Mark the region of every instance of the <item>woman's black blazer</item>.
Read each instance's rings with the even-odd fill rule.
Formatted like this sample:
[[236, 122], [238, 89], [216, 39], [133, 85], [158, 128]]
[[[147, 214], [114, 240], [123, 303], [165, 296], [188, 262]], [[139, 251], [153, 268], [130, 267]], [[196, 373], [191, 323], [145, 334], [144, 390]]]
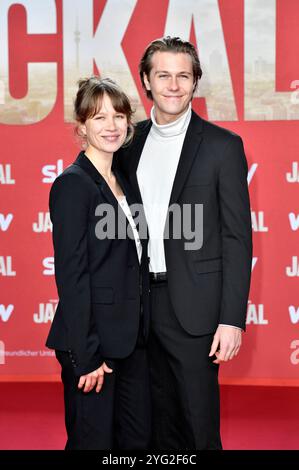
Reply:
[[[108, 204], [115, 212], [115, 227], [121, 209], [105, 180], [82, 151], [74, 163], [70, 166], [55, 180], [50, 193], [50, 214], [53, 225], [53, 237], [55, 264], [55, 276], [59, 297], [59, 301], [46, 344], [50, 348], [69, 352], [74, 368], [75, 374], [79, 376], [92, 371], [99, 367], [105, 358], [123, 358], [128, 356], [135, 347], [141, 317], [143, 321], [145, 336], [148, 332], [148, 297], [149, 293], [148, 276], [148, 264], [146, 240], [142, 240], [143, 250], [141, 265], [138, 259], [136, 247], [130, 226], [122, 211], [122, 219], [130, 236], [123, 237], [120, 230], [116, 230], [116, 238], [99, 239], [96, 235], [96, 224], [105, 221], [96, 214], [96, 208], [103, 208], [102, 204]], [[123, 190], [129, 204], [134, 203], [130, 190], [123, 176], [115, 170], [117, 179]], [[141, 211], [138, 215], [140, 221], [143, 215]], [[103, 212], [103, 217], [108, 215]]]

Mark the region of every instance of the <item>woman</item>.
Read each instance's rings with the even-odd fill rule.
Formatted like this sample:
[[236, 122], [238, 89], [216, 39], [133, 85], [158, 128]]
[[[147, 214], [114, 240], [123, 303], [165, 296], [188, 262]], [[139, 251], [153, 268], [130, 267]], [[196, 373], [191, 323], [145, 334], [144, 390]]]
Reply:
[[56, 356], [61, 365], [64, 390], [66, 428], [68, 437], [66, 449], [146, 449], [148, 445], [150, 421], [148, 371], [145, 347], [148, 319], [148, 296], [147, 273], [148, 265], [145, 242], [140, 242], [129, 205], [135, 202], [122, 175], [113, 168], [113, 153], [130, 140], [133, 127], [131, 122], [132, 110], [128, 98], [112, 80], [92, 77], [80, 81], [75, 103], [75, 116], [79, 135], [84, 139], [86, 149], [80, 153], [75, 162], [70, 166], [55, 180], [50, 192], [50, 212], [53, 225], [53, 239], [55, 255], [55, 274], [59, 297], [59, 302], [46, 345], [56, 350]]

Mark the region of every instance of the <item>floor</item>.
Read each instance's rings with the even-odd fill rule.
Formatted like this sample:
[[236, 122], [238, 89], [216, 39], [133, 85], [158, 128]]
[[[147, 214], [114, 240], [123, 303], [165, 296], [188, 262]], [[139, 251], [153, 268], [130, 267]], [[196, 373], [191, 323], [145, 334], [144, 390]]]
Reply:
[[[223, 447], [227, 450], [241, 450], [246, 449], [253, 450], [264, 449], [295, 450], [299, 449], [299, 390], [295, 387], [276, 387], [221, 385], [221, 403], [222, 433]], [[61, 383], [0, 383], [0, 449], [5, 450], [36, 450], [63, 449], [66, 437], [64, 427], [62, 388]]]

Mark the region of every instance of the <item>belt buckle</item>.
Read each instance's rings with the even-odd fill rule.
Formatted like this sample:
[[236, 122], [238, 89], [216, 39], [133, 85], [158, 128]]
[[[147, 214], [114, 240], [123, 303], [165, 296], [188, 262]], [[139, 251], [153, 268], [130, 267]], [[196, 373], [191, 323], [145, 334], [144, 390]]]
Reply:
[[155, 282], [162, 282], [167, 280], [167, 273], [165, 272], [161, 272], [157, 273], [150, 273], [152, 281]]

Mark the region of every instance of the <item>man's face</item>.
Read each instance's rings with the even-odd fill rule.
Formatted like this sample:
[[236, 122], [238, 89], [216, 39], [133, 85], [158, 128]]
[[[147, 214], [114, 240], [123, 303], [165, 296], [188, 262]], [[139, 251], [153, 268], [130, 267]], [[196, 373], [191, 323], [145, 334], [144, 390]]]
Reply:
[[165, 124], [176, 120], [186, 111], [192, 98], [194, 87], [194, 79], [192, 65], [192, 60], [189, 54], [185, 53], [161, 52], [157, 51], [152, 55], [152, 68], [148, 77], [144, 74], [144, 80], [147, 90], [151, 91], [155, 107], [155, 116], [158, 124]]

